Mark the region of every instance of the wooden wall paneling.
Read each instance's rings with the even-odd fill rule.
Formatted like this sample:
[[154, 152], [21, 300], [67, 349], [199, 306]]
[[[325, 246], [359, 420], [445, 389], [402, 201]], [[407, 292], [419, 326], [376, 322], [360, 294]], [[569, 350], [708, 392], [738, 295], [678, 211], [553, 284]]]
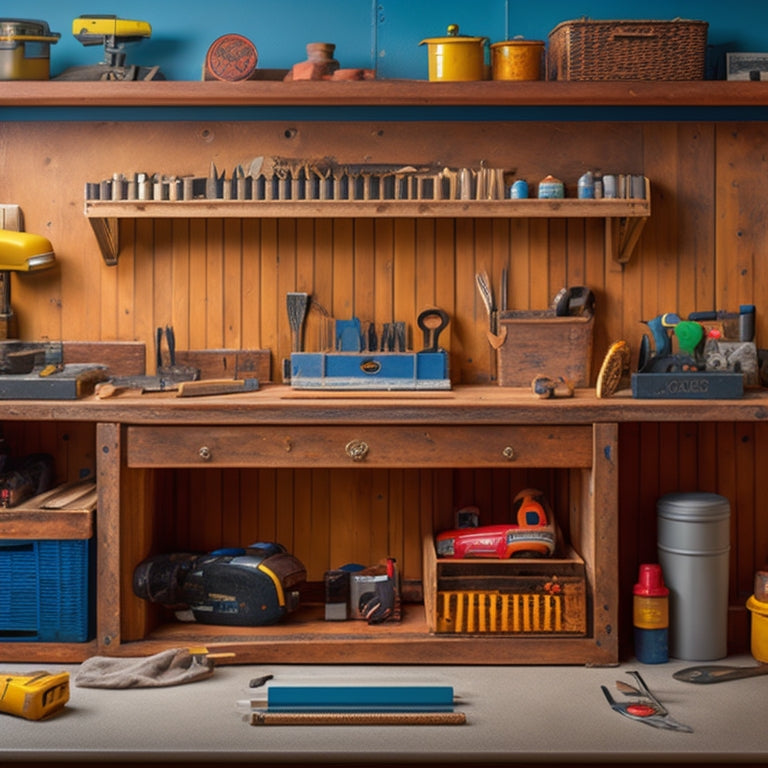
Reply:
[[[243, 349], [256, 349], [265, 348], [262, 341], [261, 310], [262, 278], [262, 262], [260, 250], [261, 221], [257, 219], [247, 219], [242, 221], [242, 276], [240, 289], [242, 300], [242, 324], [241, 335]], [[270, 365], [274, 367], [274, 355]]]
[[[369, 218], [355, 220], [352, 232], [352, 241], [349, 246], [353, 261], [354, 282], [353, 303], [356, 312], [363, 322], [374, 322], [380, 339], [381, 323], [384, 318], [380, 317], [376, 303], [375, 268], [375, 231], [374, 220]], [[363, 330], [367, 330], [366, 324]]]
[[275, 518], [276, 524], [274, 541], [281, 542], [289, 551], [293, 550], [295, 538], [298, 534], [294, 525], [295, 503], [295, 472], [290, 470], [280, 470], [276, 476], [276, 501]]
[[417, 469], [405, 469], [403, 475], [403, 485], [404, 491], [401, 535], [399, 547], [398, 566], [402, 576], [411, 579], [419, 579], [422, 571], [422, 548], [421, 544], [423, 535], [421, 524], [420, 506], [422, 498], [420, 491], [421, 487], [421, 478], [424, 473]]
[[643, 303], [641, 321], [647, 321], [661, 313], [678, 311], [677, 281], [679, 261], [677, 234], [677, 219], [681, 215], [678, 178], [678, 162], [675, 124], [659, 123], [645, 130], [644, 145], [644, 165], [649, 178], [654, 179], [652, 194], [656, 193], [658, 202], [652, 205], [653, 214], [643, 235], [649, 258], [643, 259], [642, 284]]
[[221, 505], [222, 509], [221, 522], [220, 541], [222, 546], [246, 546], [252, 542], [242, 540], [240, 534], [241, 526], [240, 521], [241, 515], [239, 483], [241, 472], [233, 467], [221, 470]]
[[412, 330], [416, 323], [416, 302], [417, 286], [420, 278], [419, 265], [419, 255], [416, 250], [415, 227], [415, 219], [399, 219], [394, 222], [394, 241], [395, 255], [393, 277], [393, 320], [405, 323], [407, 329]]
[[[153, 223], [153, 250], [151, 260], [145, 264], [144, 269], [152, 272], [152, 279], [153, 301], [152, 310], [153, 326], [158, 327], [174, 326], [176, 332], [173, 314], [174, 305], [173, 300], [173, 262], [171, 257], [172, 241], [172, 224], [170, 220], [164, 219], [156, 219]], [[184, 346], [184, 336], [179, 336], [176, 341], [180, 348]], [[167, 346], [164, 342], [163, 347], [165, 357], [167, 361]]]
[[455, 258], [456, 298], [453, 340], [457, 352], [460, 356], [462, 370], [456, 373], [461, 375], [451, 379], [456, 383], [489, 383], [491, 374], [490, 350], [485, 332], [490, 326], [485, 306], [478, 293], [475, 277], [478, 271], [484, 270], [485, 253], [481, 250], [478, 254], [475, 245], [475, 219], [463, 219], [455, 221]]
[[[137, 221], [127, 220], [119, 223], [119, 235], [122, 246], [120, 265], [117, 269], [94, 264], [94, 269], [98, 269], [103, 277], [102, 288], [102, 296], [103, 304], [102, 315], [111, 318], [115, 315], [114, 319], [98, 329], [103, 338], [114, 338], [122, 340], [144, 340], [146, 344], [147, 362], [153, 362], [151, 336], [139, 335], [146, 328], [137, 326], [135, 294], [136, 286], [135, 264], [136, 252], [136, 233]], [[115, 336], [109, 335], [110, 329], [113, 325], [116, 331]], [[154, 372], [154, 366], [146, 368], [147, 372]], [[96, 255], [92, 251], [91, 255], [95, 261]]]
[[258, 539], [265, 541], [277, 541], [278, 532], [277, 521], [277, 506], [278, 502], [277, 491], [277, 474], [282, 470], [272, 469], [257, 469], [258, 477], [257, 496], [254, 500], [254, 511], [258, 520]]
[[548, 246], [546, 260], [547, 269], [546, 273], [547, 299], [537, 307], [541, 309], [551, 306], [552, 299], [561, 287], [571, 284], [569, 270], [571, 254], [569, 248], [570, 240], [569, 235], [570, 223], [565, 219], [549, 220]]
[[[329, 320], [333, 313], [334, 281], [336, 277], [334, 267], [334, 220], [296, 221], [300, 231], [299, 246], [304, 252], [299, 268], [300, 273], [297, 279], [297, 287], [288, 290], [310, 293], [310, 304], [304, 327], [304, 351], [320, 351], [330, 343], [331, 330]], [[279, 312], [283, 312], [287, 323], [286, 296], [278, 296]], [[311, 263], [307, 262], [306, 257], [311, 257]], [[290, 353], [290, 349], [286, 349], [285, 356]]]
[[147, 346], [147, 371], [155, 373], [155, 334], [156, 324], [154, 296], [155, 296], [153, 255], [154, 243], [154, 219], [143, 219], [135, 221], [134, 259], [126, 264], [126, 268], [132, 270], [130, 283], [134, 293], [130, 299], [133, 310], [134, 330], [134, 339], [145, 339]]
[[272, 349], [272, 380], [278, 382], [282, 382], [282, 356], [285, 350], [290, 350], [290, 335], [286, 310], [285, 291], [296, 289], [285, 286], [279, 280], [278, 235], [277, 219], [265, 219], [261, 221], [260, 232], [261, 237], [259, 251], [261, 259], [261, 279], [259, 300], [261, 336], [261, 347]]
[[529, 221], [525, 219], [510, 219], [509, 224], [509, 266], [508, 303], [510, 309], [530, 308], [530, 294], [531, 288], [529, 250], [530, 252]]
[[[293, 490], [292, 509], [285, 511], [284, 517], [290, 518], [292, 530], [291, 535], [291, 542], [289, 551], [293, 554], [307, 566], [307, 556], [311, 551], [315, 543], [307, 533], [312, 531], [313, 504], [314, 490], [313, 479], [314, 473], [311, 468], [304, 468], [293, 471]], [[289, 547], [284, 542], [280, 541], [284, 546]]]
[[715, 142], [715, 130], [713, 124], [681, 123], [678, 127], [678, 138], [676, 149], [679, 170], [677, 182], [681, 203], [677, 211], [679, 261], [680, 262], [678, 310], [684, 318], [692, 311], [720, 308], [715, 306], [715, 275], [716, 243], [715, 236], [716, 218], [713, 214], [715, 207], [716, 181], [714, 162], [701, 160], [716, 157]]
[[[306, 219], [297, 219], [281, 230], [281, 257], [284, 245], [288, 245], [289, 249], [287, 254], [290, 260], [291, 249], [295, 251], [295, 286], [292, 290], [304, 291], [312, 295], [316, 276], [319, 270], [326, 269], [332, 269], [335, 222], [331, 220], [314, 222]], [[319, 243], [326, 243], [326, 251], [331, 253], [329, 260], [318, 258], [318, 249], [323, 247]], [[290, 233], [291, 238], [295, 239], [284, 242], [284, 233]], [[278, 295], [278, 302], [285, 306], [285, 297]]]
[[332, 470], [324, 469], [313, 469], [312, 476], [310, 518], [310, 529], [306, 531], [296, 531], [296, 550], [304, 555], [302, 560], [307, 568], [309, 580], [320, 580], [327, 569], [342, 565], [332, 561], [330, 553], [331, 549], [331, 532], [330, 528], [331, 514], [331, 504], [330, 491]]
[[357, 278], [355, 269], [354, 238], [354, 220], [336, 219], [327, 222], [317, 222], [318, 242], [321, 230], [328, 233], [328, 260], [317, 261], [316, 268], [318, 272], [329, 270], [333, 277], [332, 300], [329, 305], [334, 319], [347, 320], [357, 317], [363, 322], [370, 316], [370, 309], [364, 306], [358, 306], [356, 299]]
[[[440, 306], [437, 300], [437, 288], [438, 270], [442, 268], [438, 263], [436, 251], [436, 220], [429, 218], [416, 218], [415, 223], [415, 262], [416, 274], [414, 290], [414, 315], [411, 321], [412, 325], [411, 333], [413, 349], [418, 351], [423, 347], [423, 336], [416, 324], [418, 313], [429, 307]], [[451, 331], [450, 324], [448, 328], [442, 335], [440, 340], [441, 346], [445, 346]]]
[[531, 219], [529, 223], [530, 233], [528, 259], [528, 278], [530, 282], [530, 305], [520, 308], [541, 309], [550, 306], [553, 296], [549, 279], [550, 269], [550, 231], [549, 222], [545, 219]]
[[171, 240], [166, 258], [170, 264], [170, 321], [173, 326], [177, 341], [177, 348], [181, 350], [193, 348], [190, 342], [190, 319], [191, 314], [189, 306], [190, 286], [191, 275], [190, 270], [190, 243], [191, 219], [174, 219], [170, 221], [171, 233]]
[[221, 346], [223, 333], [222, 325], [224, 316], [223, 309], [225, 226], [225, 221], [221, 219], [208, 219], [206, 228], [205, 261], [200, 274], [204, 276], [203, 281], [205, 292], [200, 305], [190, 309], [204, 317], [204, 334], [198, 343], [190, 348], [213, 348]]
[[[765, 262], [767, 233], [762, 195], [754, 192], [763, 189], [768, 162], [764, 150], [768, 132], [765, 126], [759, 124], [718, 126], [716, 163], [718, 216], [716, 234], [718, 254], [717, 267], [718, 309], [738, 310], [738, 304], [754, 303], [764, 307], [767, 294], [765, 283], [759, 284], [755, 274], [756, 264]], [[766, 267], [762, 265], [761, 274], [765, 277]]]
[[[166, 510], [158, 510], [155, 498], [153, 470], [123, 468], [123, 482], [120, 487], [120, 514], [113, 517], [119, 520], [119, 534], [111, 534], [119, 540], [119, 580], [121, 635], [121, 642], [143, 639], [151, 628], [152, 617], [157, 615], [156, 607], [135, 596], [132, 587], [134, 570], [139, 563], [152, 554], [161, 554], [154, 551], [156, 538], [157, 514], [164, 514]], [[100, 570], [114, 564], [113, 555], [110, 551], [108, 564], [99, 565]], [[110, 588], [100, 599], [107, 599], [111, 592]], [[109, 584], [108, 580], [100, 583], [100, 589]], [[100, 520], [107, 521], [102, 514]]]
[[744, 521], [747, 525], [751, 523], [753, 533], [752, 556], [756, 569], [768, 570], [768, 473], [762, 470], [764, 463], [764, 458], [768, 453], [768, 430], [764, 424], [757, 424], [755, 428], [755, 459], [757, 467], [755, 472], [754, 501], [751, 521]]
[[754, 583], [754, 574], [761, 564], [755, 561], [754, 552], [755, 528], [754, 524], [755, 494], [755, 481], [758, 470], [755, 463], [755, 425], [747, 423], [734, 423], [733, 428], [735, 484], [733, 497], [731, 498], [732, 532], [731, 548], [733, 556], [730, 561], [735, 565], [735, 577], [730, 582], [732, 603], [741, 603], [751, 591]]
[[678, 457], [678, 488], [685, 491], [696, 490], [699, 484], [699, 451], [698, 447], [699, 439], [699, 425], [690, 423], [680, 423], [676, 435], [676, 449]]
[[[208, 347], [213, 348], [219, 347], [233, 349], [244, 348], [242, 344], [243, 300], [243, 221], [239, 219], [229, 219], [224, 222], [223, 280], [222, 293], [222, 317], [218, 329], [212, 327]], [[215, 341], [218, 333], [219, 342]]]
[[[391, 502], [389, 489], [390, 471], [385, 469], [374, 469], [367, 472], [366, 483], [368, 523], [369, 528], [367, 560], [374, 564], [384, 557], [391, 556], [400, 557], [400, 543], [392, 534], [394, 527], [390, 521], [391, 512], [390, 507]], [[400, 562], [402, 568], [402, 556]]]
[[456, 264], [453, 245], [455, 232], [451, 219], [432, 219], [434, 228], [434, 262], [435, 266], [434, 283], [435, 289], [434, 304], [447, 312], [451, 320], [448, 331], [441, 336], [440, 343], [449, 352], [451, 381], [458, 381], [460, 377], [461, 358], [456, 353], [453, 341], [456, 333], [457, 315], [457, 298]]
[[[371, 542], [372, 546], [368, 557], [372, 564], [380, 560], [384, 551], [383, 557], [392, 556], [397, 559], [402, 575], [408, 572], [408, 565], [404, 559], [405, 536], [406, 528], [405, 521], [410, 509], [412, 486], [406, 481], [410, 470], [400, 469], [392, 469], [389, 473], [389, 479], [388, 496], [389, 500], [388, 517], [388, 535], [385, 542]], [[418, 502], [418, 494], [416, 494], [416, 502]]]
[[373, 276], [375, 311], [378, 322], [391, 322], [394, 318], [393, 278], [395, 267], [395, 236], [394, 221], [390, 219], [376, 219], [374, 225], [374, 272]]

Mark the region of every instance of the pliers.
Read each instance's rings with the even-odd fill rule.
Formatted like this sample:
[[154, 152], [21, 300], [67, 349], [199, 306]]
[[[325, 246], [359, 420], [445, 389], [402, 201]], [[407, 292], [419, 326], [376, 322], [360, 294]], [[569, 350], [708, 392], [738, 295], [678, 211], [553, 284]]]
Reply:
[[693, 732], [692, 728], [677, 721], [671, 717], [668, 711], [655, 695], [648, 688], [638, 671], [628, 671], [628, 674], [634, 677], [639, 687], [633, 686], [617, 680], [617, 688], [626, 695], [635, 697], [635, 700], [629, 703], [622, 703], [615, 700], [605, 686], [600, 686], [611, 708], [629, 719], [644, 723], [657, 728], [689, 733]]

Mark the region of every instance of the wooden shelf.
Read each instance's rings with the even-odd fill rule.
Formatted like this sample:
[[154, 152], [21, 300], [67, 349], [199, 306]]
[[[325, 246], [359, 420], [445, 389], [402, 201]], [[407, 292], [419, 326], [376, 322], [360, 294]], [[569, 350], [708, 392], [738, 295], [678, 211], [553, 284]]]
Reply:
[[417, 80], [341, 81], [299, 81], [286, 83], [279, 81], [215, 82], [182, 81], [78, 82], [54, 81], [7, 81], [0, 84], [0, 105], [10, 107], [134, 107], [309, 106], [313, 107], [386, 106], [421, 107], [459, 106], [648, 107], [751, 107], [768, 106], [768, 83], [741, 81], [629, 81], [589, 82], [542, 81], [514, 82], [491, 81], [446, 83]]
[[541, 200], [537, 199], [482, 201], [445, 200], [439, 201], [381, 200], [371, 201], [311, 200], [283, 201], [193, 200], [181, 202], [161, 201], [85, 201], [85, 215], [89, 219], [106, 265], [117, 265], [120, 249], [118, 220], [128, 218], [352, 218], [379, 217], [505, 218], [604, 218], [606, 222], [606, 239], [614, 259], [621, 263], [628, 261], [646, 220], [650, 215], [650, 192], [648, 188], [646, 199], [598, 200], [567, 199], [563, 200]]

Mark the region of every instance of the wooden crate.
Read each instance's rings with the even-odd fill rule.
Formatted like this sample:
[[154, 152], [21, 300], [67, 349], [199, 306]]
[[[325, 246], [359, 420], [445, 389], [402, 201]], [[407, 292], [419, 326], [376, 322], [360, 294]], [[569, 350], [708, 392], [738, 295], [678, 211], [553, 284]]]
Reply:
[[577, 387], [590, 386], [590, 375], [592, 356], [594, 316], [562, 316], [542, 317], [533, 312], [530, 317], [523, 316], [505, 317], [503, 313], [499, 314], [499, 331], [504, 340], [497, 350], [498, 372], [498, 382], [500, 386], [517, 387], [528, 387], [536, 376], [562, 377]]
[[570, 548], [563, 557], [536, 559], [441, 559], [436, 556], [432, 536], [424, 539], [424, 601], [429, 631], [436, 634], [461, 634], [560, 635], [583, 636], [587, 634], [587, 587], [584, 561]]

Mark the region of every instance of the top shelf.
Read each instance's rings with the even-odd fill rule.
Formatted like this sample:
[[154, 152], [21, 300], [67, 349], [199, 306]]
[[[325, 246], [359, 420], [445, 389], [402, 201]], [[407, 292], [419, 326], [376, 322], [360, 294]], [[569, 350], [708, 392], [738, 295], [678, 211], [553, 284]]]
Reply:
[[418, 80], [336, 81], [253, 81], [239, 82], [197, 81], [109, 81], [77, 82], [53, 81], [7, 81], [0, 83], [0, 107], [139, 107], [242, 106], [315, 106], [319, 107], [382, 106], [432, 107], [439, 106], [516, 106], [593, 107], [606, 106], [629, 107], [768, 107], [768, 82], [734, 81], [617, 81], [595, 82], [539, 81], [486, 81], [447, 83]]

